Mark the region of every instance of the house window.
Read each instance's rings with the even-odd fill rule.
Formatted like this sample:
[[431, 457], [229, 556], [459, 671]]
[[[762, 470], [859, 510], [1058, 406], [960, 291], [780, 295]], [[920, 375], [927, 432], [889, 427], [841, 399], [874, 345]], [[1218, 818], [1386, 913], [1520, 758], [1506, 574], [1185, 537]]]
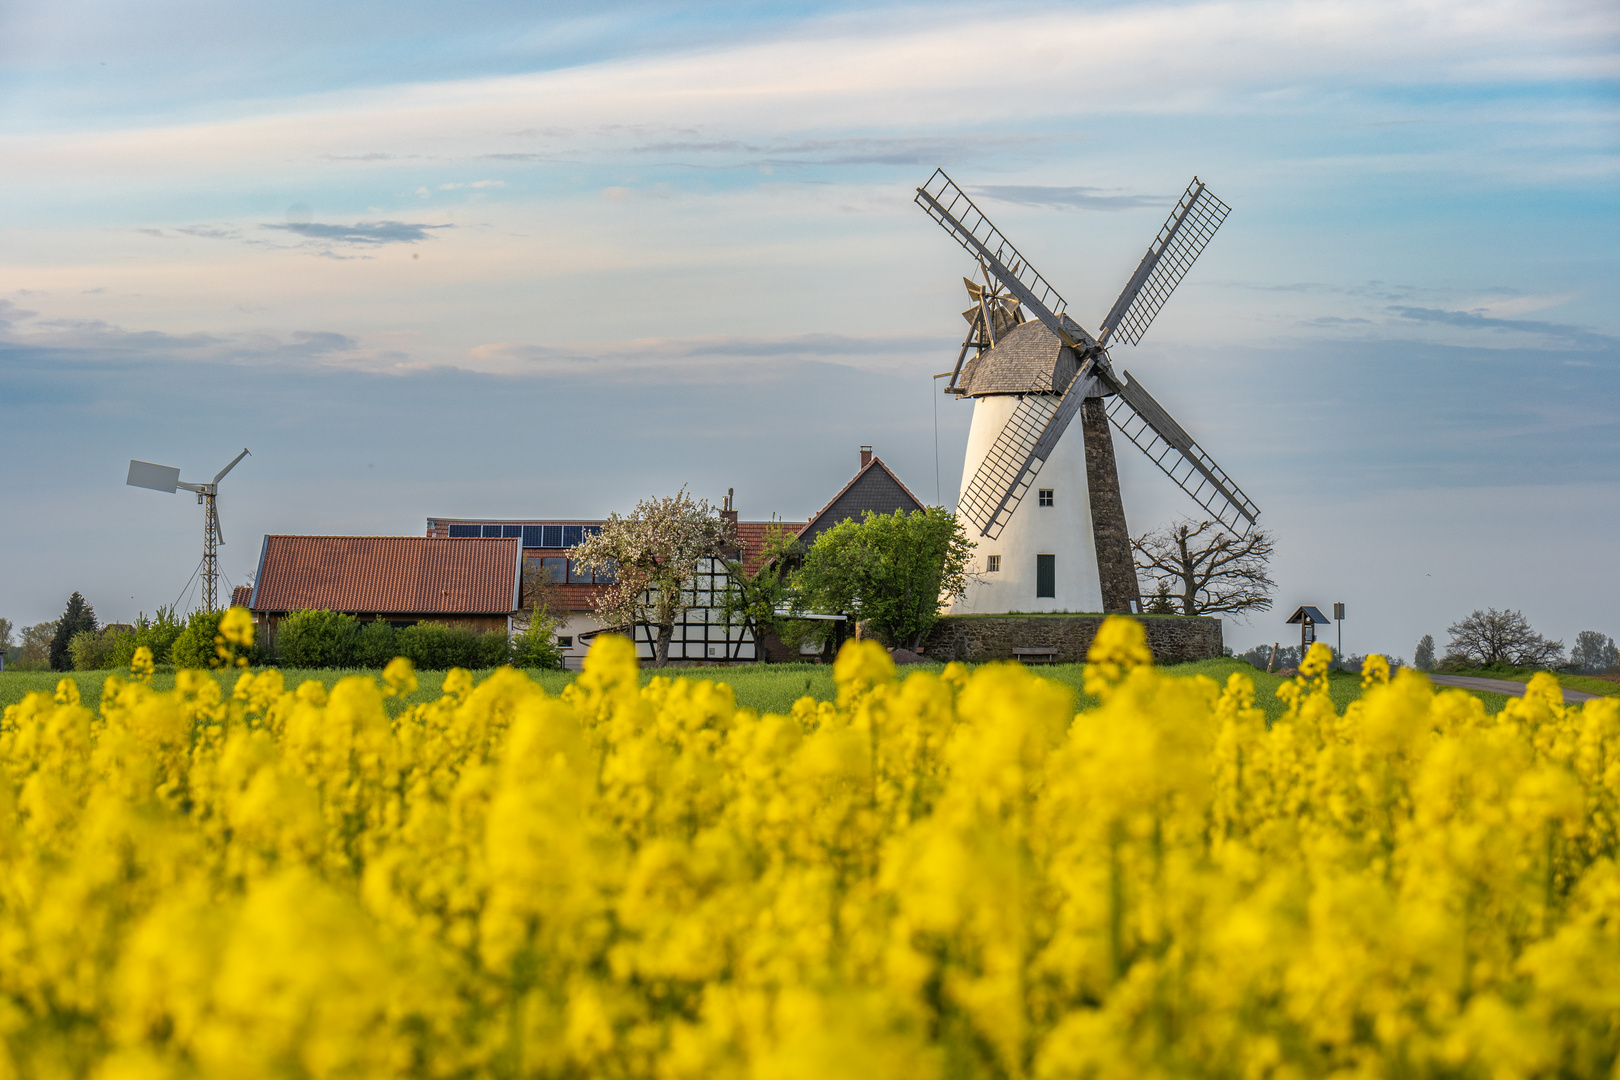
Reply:
[[988, 555], [986, 561], [986, 572], [1000, 572], [1001, 555]]
[[1037, 554], [1037, 571], [1036, 594], [1037, 598], [1055, 598], [1055, 554]]
[[568, 636], [558, 635], [556, 639], [557, 648], [565, 650], [572, 649], [573, 645], [573, 636]]
[[1038, 489], [1038, 504], [1042, 507], [1052, 507], [1054, 504], [1054, 489]]

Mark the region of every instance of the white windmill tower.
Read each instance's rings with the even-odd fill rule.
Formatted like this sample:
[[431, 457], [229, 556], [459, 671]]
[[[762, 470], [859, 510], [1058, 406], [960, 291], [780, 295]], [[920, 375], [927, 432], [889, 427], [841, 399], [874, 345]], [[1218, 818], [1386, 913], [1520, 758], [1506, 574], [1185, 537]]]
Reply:
[[[1066, 314], [1067, 302], [1027, 262], [941, 169], [917, 190], [917, 202], [979, 261], [987, 286], [968, 285], [979, 312], [965, 311], [971, 327], [946, 391], [975, 399], [958, 511], [976, 545], [977, 582], [955, 609], [959, 612], [1135, 610], [1140, 602], [1108, 424], [1109, 420], [1224, 527], [1237, 532], [1255, 524], [1260, 511], [1129, 372], [1116, 373], [1106, 348], [1113, 336], [1136, 344], [1230, 210], [1195, 177], [1093, 337]], [[1062, 438], [1077, 413], [1081, 418], [1081, 438]], [[1020, 304], [1036, 318], [1020, 323]]]
[[197, 493], [197, 502], [205, 506], [204, 525], [205, 534], [201, 573], [203, 585], [203, 611], [219, 610], [217, 595], [217, 547], [224, 543], [217, 510], [218, 483], [250, 452], [245, 449], [217, 474], [212, 482], [197, 484], [179, 481], [179, 469], [131, 459], [126, 484], [175, 494], [181, 488]]

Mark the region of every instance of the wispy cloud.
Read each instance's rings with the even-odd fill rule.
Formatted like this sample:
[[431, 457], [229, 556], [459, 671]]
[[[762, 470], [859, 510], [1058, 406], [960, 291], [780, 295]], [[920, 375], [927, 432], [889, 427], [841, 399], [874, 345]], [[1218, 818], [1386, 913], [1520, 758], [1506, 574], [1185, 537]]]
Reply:
[[376, 221], [345, 225], [314, 223], [266, 223], [262, 228], [284, 231], [318, 241], [359, 246], [374, 246], [395, 243], [417, 243], [429, 239], [432, 231], [455, 227], [448, 224], [429, 225], [396, 221]]
[[1174, 202], [1170, 196], [1125, 194], [1100, 188], [1076, 186], [1067, 187], [1018, 185], [989, 185], [972, 188], [970, 193], [999, 201], [1039, 208], [1114, 211], [1166, 206]]
[[1533, 320], [1500, 319], [1473, 312], [1402, 306], [1391, 306], [1387, 310], [1403, 319], [1422, 323], [1437, 324], [1467, 329], [1534, 334], [1588, 347], [1612, 347], [1620, 343], [1620, 339], [1581, 327], [1565, 324]]
[[712, 378], [755, 378], [774, 375], [774, 361], [818, 359], [836, 363], [865, 362], [938, 353], [950, 343], [942, 339], [915, 335], [852, 336], [818, 333], [775, 336], [719, 335], [682, 338], [655, 338], [561, 346], [539, 345], [516, 342], [493, 342], [469, 350], [466, 365], [476, 370], [537, 373], [544, 371], [560, 374], [574, 372], [599, 375], [635, 371], [639, 377], [661, 370], [677, 381]]

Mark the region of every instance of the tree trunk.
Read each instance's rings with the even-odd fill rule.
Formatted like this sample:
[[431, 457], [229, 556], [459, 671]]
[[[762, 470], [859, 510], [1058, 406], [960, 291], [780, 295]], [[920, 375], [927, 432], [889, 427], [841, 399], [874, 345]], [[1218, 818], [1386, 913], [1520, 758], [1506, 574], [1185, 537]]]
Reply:
[[655, 645], [654, 667], [660, 668], [667, 666], [669, 649], [673, 634], [673, 623], [658, 624], [658, 632]]
[[1188, 550], [1188, 530], [1186, 526], [1181, 526], [1177, 533], [1182, 571], [1183, 589], [1183, 615], [1192, 616], [1198, 615], [1195, 578], [1196, 570]]
[[1140, 606], [1140, 592], [1120, 490], [1108, 418], [1102, 398], [1085, 398], [1080, 413], [1086, 461], [1088, 491], [1104, 613], [1126, 613]]

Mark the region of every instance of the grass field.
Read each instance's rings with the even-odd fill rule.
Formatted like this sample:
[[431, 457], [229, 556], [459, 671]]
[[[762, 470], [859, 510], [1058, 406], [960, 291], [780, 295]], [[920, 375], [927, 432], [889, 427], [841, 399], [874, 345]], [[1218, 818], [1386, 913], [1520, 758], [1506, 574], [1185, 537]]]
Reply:
[[[798, 698], [808, 695], [819, 700], [832, 700], [836, 691], [830, 666], [812, 664], [785, 664], [716, 669], [669, 669], [668, 675], [730, 683], [739, 705], [763, 712], [786, 713]], [[1241, 659], [1223, 658], [1171, 666], [1166, 670], [1181, 675], [1204, 674], [1223, 684], [1231, 672], [1246, 672], [1254, 681], [1258, 704], [1272, 721], [1282, 714], [1284, 706], [1274, 693], [1286, 679], [1257, 670]], [[61, 674], [52, 672], [0, 672], [0, 707], [20, 702], [31, 691], [53, 692]], [[283, 677], [289, 689], [311, 679], [330, 687], [347, 675], [377, 675], [378, 671], [334, 669], [313, 670], [283, 669]], [[1083, 707], [1094, 703], [1083, 694], [1083, 664], [1064, 664], [1036, 669], [1042, 676], [1073, 687]], [[1331, 696], [1340, 709], [1360, 695], [1359, 675], [1335, 671], [1330, 681]], [[404, 700], [405, 705], [425, 702], [440, 697], [445, 672], [418, 672], [419, 688]], [[85, 700], [97, 700], [108, 672], [71, 672]], [[575, 676], [572, 672], [531, 670], [527, 674], [551, 692], [557, 692]], [[1507, 699], [1504, 695], [1477, 692], [1488, 712], [1500, 711]], [[153, 679], [156, 689], [173, 689], [175, 674], [160, 671]], [[217, 675], [227, 694], [236, 681], [237, 672], [221, 672]], [[650, 668], [641, 672], [643, 684], [658, 674]], [[1612, 693], [1620, 687], [1600, 680], [1581, 680], [1609, 687]], [[915, 669], [939, 671], [943, 665], [921, 664]], [[480, 680], [490, 673], [482, 670], [474, 674]]]

